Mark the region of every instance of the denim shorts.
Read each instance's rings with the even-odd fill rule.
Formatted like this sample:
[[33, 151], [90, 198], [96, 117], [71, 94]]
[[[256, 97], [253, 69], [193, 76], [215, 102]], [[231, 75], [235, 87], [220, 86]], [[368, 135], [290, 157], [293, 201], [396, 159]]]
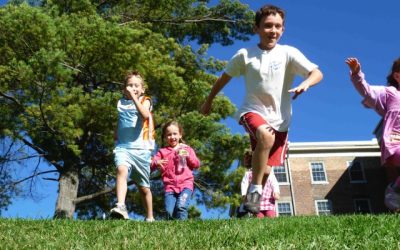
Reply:
[[150, 188], [150, 174], [151, 154], [150, 150], [137, 149], [133, 149], [118, 147], [116, 147], [113, 152], [114, 152], [114, 161], [117, 168], [120, 166], [127, 166], [129, 173], [129, 175], [134, 182], [139, 186], [146, 187]]

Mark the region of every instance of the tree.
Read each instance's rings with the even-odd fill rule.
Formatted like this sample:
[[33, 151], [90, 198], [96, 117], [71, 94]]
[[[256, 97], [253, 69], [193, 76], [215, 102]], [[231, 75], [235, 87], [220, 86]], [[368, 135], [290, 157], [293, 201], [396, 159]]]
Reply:
[[[0, 100], [4, 117], [1, 136], [20, 143], [32, 149], [49, 164], [58, 175], [59, 190], [55, 213], [56, 218], [72, 217], [78, 204], [78, 216], [91, 217], [109, 208], [111, 199], [106, 196], [86, 196], [114, 186], [113, 146], [113, 132], [116, 121], [115, 105], [121, 94], [121, 84], [125, 72], [129, 69], [138, 69], [144, 74], [148, 85], [147, 93], [155, 100], [154, 116], [158, 125], [172, 118], [179, 119], [184, 126], [188, 143], [196, 149], [202, 161], [202, 166], [196, 178], [199, 191], [198, 202], [211, 206], [222, 206], [238, 198], [232, 195], [232, 172], [230, 168], [235, 159], [239, 158], [247, 144], [247, 139], [239, 135], [233, 135], [219, 121], [234, 113], [235, 108], [227, 98], [221, 95], [215, 101], [213, 113], [206, 118], [197, 112], [215, 79], [210, 73], [221, 70], [223, 63], [206, 56], [207, 44], [196, 51], [184, 44], [185, 40], [197, 39], [200, 43], [204, 41], [228, 44], [234, 39], [246, 39], [250, 29], [249, 23], [250, 11], [237, 2], [220, 1], [226, 7], [219, 12], [233, 14], [247, 18], [239, 26], [232, 26], [232, 20], [216, 24], [211, 20], [202, 20], [206, 25], [198, 26], [194, 24], [181, 26], [187, 34], [179, 33], [177, 26], [171, 27], [171, 17], [182, 22], [197, 12], [196, 19], [208, 14], [204, 1], [162, 1], [130, 1], [129, 5], [123, 1], [79, 1], [46, 1], [40, 7], [31, 7], [25, 4], [0, 7]], [[155, 176], [153, 182], [156, 195], [161, 189], [159, 177]], [[206, 34], [221, 34], [206, 38]], [[47, 173], [36, 173], [32, 178]], [[90, 208], [84, 204], [90, 199]]]
[[8, 164], [14, 161], [14, 154], [12, 149], [13, 147], [13, 143], [9, 143], [7, 140], [3, 139], [0, 146], [2, 154], [0, 156], [0, 216], [1, 214], [1, 210], [6, 209], [11, 203], [12, 196], [16, 196], [19, 192], [18, 186], [12, 184], [12, 177], [8, 169]]

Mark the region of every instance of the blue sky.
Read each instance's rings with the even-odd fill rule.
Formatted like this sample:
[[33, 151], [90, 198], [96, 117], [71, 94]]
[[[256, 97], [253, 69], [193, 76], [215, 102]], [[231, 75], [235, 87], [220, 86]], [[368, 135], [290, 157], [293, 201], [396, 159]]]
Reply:
[[[381, 85], [385, 84], [387, 75], [394, 59], [400, 56], [398, 45], [400, 38], [398, 26], [400, 22], [400, 1], [391, 0], [371, 1], [358, 1], [338, 0], [332, 1], [310, 0], [295, 1], [291, 0], [271, 1], [266, 2], [253, 0], [240, 1], [250, 5], [251, 9], [256, 10], [266, 3], [274, 4], [286, 10], [286, 20], [285, 31], [279, 43], [291, 45], [299, 49], [313, 62], [318, 64], [324, 75], [323, 81], [318, 85], [310, 89], [293, 102], [293, 118], [289, 134], [290, 142], [335, 141], [348, 141], [371, 140], [373, 136], [372, 132], [380, 118], [371, 110], [365, 109], [361, 104], [361, 98], [351, 84], [345, 59], [350, 56], [358, 57], [361, 62], [363, 70], [369, 83]], [[52, 216], [55, 204], [57, 186], [41, 180], [37, 189], [40, 198], [35, 201], [29, 198], [14, 200], [14, 204], [1, 216], [8, 217], [39, 218], [48, 218]], [[227, 61], [239, 49], [243, 47], [252, 46], [258, 42], [258, 37], [254, 35], [250, 42], [236, 42], [233, 46], [223, 47], [215, 45], [210, 47], [208, 55]], [[244, 85], [243, 78], [234, 79], [222, 90], [238, 107], [244, 99]], [[244, 133], [243, 129], [232, 118], [225, 121], [234, 133]], [[294, 85], [299, 83], [301, 79], [297, 79]], [[0, 4], [6, 1], [0, 0]]]

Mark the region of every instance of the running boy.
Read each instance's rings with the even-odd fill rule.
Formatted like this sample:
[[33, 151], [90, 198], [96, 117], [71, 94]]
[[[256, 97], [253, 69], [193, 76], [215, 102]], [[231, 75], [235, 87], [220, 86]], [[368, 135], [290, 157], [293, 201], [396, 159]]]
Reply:
[[117, 204], [110, 212], [110, 216], [118, 218], [129, 219], [128, 212], [125, 204], [125, 200], [127, 192], [127, 181], [130, 173], [138, 188], [146, 211], [146, 221], [154, 221], [152, 203], [152, 194], [150, 188], [150, 174], [151, 152], [155, 147], [153, 129], [153, 123], [151, 113], [151, 98], [144, 96], [144, 80], [140, 73], [136, 71], [129, 72], [125, 78], [124, 97], [118, 101], [118, 125], [116, 133], [116, 137], [117, 143], [114, 152], [114, 158], [117, 169], [116, 191], [117, 197]]
[[[256, 12], [254, 30], [259, 35], [259, 42], [256, 46], [241, 49], [231, 58], [224, 72], [217, 80], [201, 109], [202, 114], [206, 114], [210, 112], [213, 100], [220, 90], [234, 77], [244, 76], [246, 85], [246, 95], [244, 103], [238, 112], [238, 119], [250, 136], [253, 153], [252, 164], [253, 177], [244, 206], [249, 212], [258, 213], [263, 186], [271, 170], [271, 166], [277, 166], [282, 165], [286, 153], [288, 128], [291, 120], [291, 106], [290, 93], [294, 94], [293, 99], [304, 92], [310, 87], [321, 81], [323, 76], [317, 65], [312, 63], [296, 48], [286, 45], [277, 44], [284, 31], [285, 12], [278, 7], [271, 5], [266, 5]], [[291, 88], [296, 74], [306, 79], [297, 87]]]

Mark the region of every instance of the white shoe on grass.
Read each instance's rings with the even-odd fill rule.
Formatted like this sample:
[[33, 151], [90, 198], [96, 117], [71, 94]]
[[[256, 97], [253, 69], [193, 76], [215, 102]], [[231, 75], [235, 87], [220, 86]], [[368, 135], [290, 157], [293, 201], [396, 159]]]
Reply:
[[123, 219], [128, 220], [129, 218], [128, 212], [126, 206], [124, 205], [116, 205], [115, 207], [110, 210], [110, 217], [116, 219]]
[[155, 221], [155, 219], [153, 218], [145, 218], [145, 222], [150, 222], [150, 223]]

